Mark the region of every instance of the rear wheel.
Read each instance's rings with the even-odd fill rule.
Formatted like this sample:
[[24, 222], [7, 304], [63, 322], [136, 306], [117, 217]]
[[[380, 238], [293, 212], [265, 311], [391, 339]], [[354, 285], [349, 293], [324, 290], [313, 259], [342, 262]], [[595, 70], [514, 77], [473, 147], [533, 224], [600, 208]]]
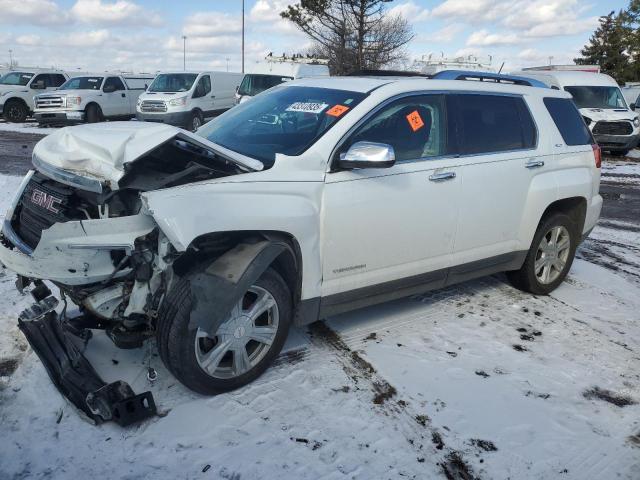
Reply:
[[86, 119], [87, 123], [97, 123], [102, 121], [102, 112], [99, 106], [95, 104], [90, 104], [86, 109]]
[[29, 113], [27, 106], [22, 101], [16, 100], [10, 100], [4, 104], [3, 115], [4, 119], [8, 122], [15, 123], [23, 123], [26, 119]]
[[261, 375], [279, 353], [287, 337], [292, 315], [291, 294], [282, 277], [272, 269], [268, 269], [245, 293], [212, 337], [201, 329], [188, 329], [192, 303], [190, 283], [181, 279], [172, 289], [163, 303], [158, 320], [158, 346], [161, 357], [169, 370], [187, 387], [199, 393], [209, 395], [232, 390], [247, 384]]
[[544, 219], [539, 226], [522, 268], [519, 270], [507, 273], [509, 279], [516, 288], [536, 294], [548, 294], [560, 285], [568, 273], [575, 255], [579, 237], [576, 226], [567, 215], [560, 213], [555, 213]]

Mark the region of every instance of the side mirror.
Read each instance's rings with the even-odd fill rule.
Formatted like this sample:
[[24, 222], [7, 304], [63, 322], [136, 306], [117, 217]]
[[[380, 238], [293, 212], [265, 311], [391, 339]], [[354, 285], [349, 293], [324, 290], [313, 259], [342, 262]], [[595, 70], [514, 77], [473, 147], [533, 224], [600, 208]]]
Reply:
[[105, 87], [104, 85], [103, 92], [106, 93], [112, 93], [116, 91], [116, 89], [115, 85], [106, 85]]
[[345, 152], [340, 154], [339, 166], [346, 169], [381, 168], [387, 168], [392, 167], [395, 163], [395, 154], [394, 149], [391, 145], [380, 143], [360, 141], [354, 144]]
[[633, 103], [630, 105], [630, 109], [633, 111], [637, 110], [636, 109], [636, 105], [637, 104]]
[[31, 85], [31, 89], [46, 89], [44, 80], [39, 80], [37, 81], [32, 83]]

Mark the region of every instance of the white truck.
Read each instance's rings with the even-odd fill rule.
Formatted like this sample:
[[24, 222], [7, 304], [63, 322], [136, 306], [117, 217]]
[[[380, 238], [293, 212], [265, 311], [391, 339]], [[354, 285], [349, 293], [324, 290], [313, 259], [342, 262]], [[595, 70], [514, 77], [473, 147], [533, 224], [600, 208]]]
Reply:
[[59, 87], [67, 81], [69, 77], [67, 73], [56, 70], [26, 69], [22, 69], [5, 73], [0, 79], [0, 113], [7, 122], [20, 123], [25, 121], [34, 111], [34, 96], [43, 91], [54, 90]]
[[313, 57], [309, 58], [301, 56], [287, 57], [279, 57], [267, 56], [264, 62], [258, 62], [254, 64], [249, 64], [245, 75], [236, 93], [236, 103], [239, 104], [264, 91], [272, 87], [291, 80], [309, 77], [328, 77], [330, 74], [327, 61]]
[[137, 101], [136, 118], [141, 121], [164, 123], [185, 128], [191, 131], [196, 131], [206, 120], [231, 108], [234, 104], [234, 93], [240, 84], [243, 75], [239, 73], [210, 71], [198, 72], [171, 72], [159, 73], [153, 82]]
[[[146, 403], [127, 399], [134, 393], [118, 384], [105, 386], [71, 340], [88, 328], [104, 328], [116, 345], [131, 349], [154, 335], [160, 355], [171, 373], [189, 388], [207, 395], [235, 389], [260, 376], [279, 352], [291, 325], [303, 325], [350, 310], [504, 271], [516, 287], [540, 296], [551, 293], [566, 278], [579, 243], [593, 230], [600, 213], [600, 150], [567, 92], [550, 89], [536, 81], [482, 73], [482, 81], [474, 81], [469, 71], [436, 78], [355, 78], [302, 79], [277, 86], [225, 113], [193, 133], [167, 125], [130, 122], [68, 127], [43, 138], [33, 151], [34, 169], [24, 179], [5, 218], [0, 245], [0, 262], [18, 274], [18, 288], [34, 285], [35, 306], [21, 315], [19, 324], [60, 390], [93, 419], [112, 420], [112, 410], [124, 402], [134, 410]], [[49, 280], [82, 309], [83, 317], [58, 316], [55, 299], [42, 280]], [[104, 393], [123, 393], [124, 400]]]
[[[517, 74], [542, 81], [551, 88], [567, 91], [571, 94], [575, 103], [596, 140], [603, 150], [607, 151], [614, 155], [626, 155], [629, 151], [637, 146], [640, 138], [640, 118], [634, 110], [635, 105], [629, 106], [617, 82], [611, 77], [605, 74], [588, 71], [553, 70], [524, 69]], [[589, 66], [576, 66], [576, 68], [586, 68]]]
[[102, 74], [98, 75], [86, 75], [74, 77], [65, 82], [59, 89], [53, 92], [36, 95], [34, 99], [34, 115], [39, 124], [59, 124], [94, 123], [106, 120], [123, 120], [135, 117], [135, 111], [138, 98], [153, 80], [154, 75], [135, 75]]

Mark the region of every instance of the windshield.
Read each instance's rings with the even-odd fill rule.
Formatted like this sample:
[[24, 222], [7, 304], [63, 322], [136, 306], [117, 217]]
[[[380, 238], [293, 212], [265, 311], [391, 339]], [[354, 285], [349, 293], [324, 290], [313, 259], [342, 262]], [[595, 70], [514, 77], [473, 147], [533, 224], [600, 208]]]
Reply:
[[571, 94], [575, 103], [578, 108], [622, 109], [626, 109], [627, 106], [623, 96], [618, 87], [598, 86], [568, 86], [564, 89]]
[[7, 85], [26, 86], [34, 75], [33, 73], [11, 72], [6, 74], [0, 78], [0, 84]]
[[238, 90], [238, 94], [242, 96], [254, 96], [272, 87], [293, 79], [292, 77], [271, 75], [251, 74], [246, 74]]
[[185, 92], [190, 90], [198, 74], [177, 73], [179, 74], [159, 74], [152, 83], [148, 90], [150, 92], [159, 92], [168, 93]]
[[293, 156], [300, 155], [342, 118], [365, 97], [365, 93], [311, 87], [289, 86], [282, 86], [231, 109], [199, 129], [198, 134], [228, 149], [259, 160], [268, 168], [272, 166], [278, 153]]
[[62, 85], [59, 89], [62, 90], [99, 90], [102, 83], [103, 77], [77, 77], [69, 80]]

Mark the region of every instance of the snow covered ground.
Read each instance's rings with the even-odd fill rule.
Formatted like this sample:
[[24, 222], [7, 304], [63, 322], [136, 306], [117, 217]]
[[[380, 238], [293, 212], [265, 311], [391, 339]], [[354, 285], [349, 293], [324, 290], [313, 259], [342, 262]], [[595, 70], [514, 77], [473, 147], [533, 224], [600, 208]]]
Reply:
[[0, 132], [4, 131], [9, 132], [28, 133], [35, 134], [47, 135], [59, 129], [59, 127], [41, 127], [37, 122], [33, 121], [28, 121], [24, 123], [10, 123], [0, 119]]
[[[86, 423], [60, 396], [15, 326], [16, 314], [31, 302], [15, 291], [11, 272], [0, 272], [0, 371], [0, 448], [0, 479], [105, 477], [171, 479], [347, 479], [443, 478], [460, 479], [640, 479], [640, 242], [640, 210], [629, 219], [605, 218], [582, 247], [566, 282], [549, 297], [534, 297], [511, 288], [501, 275], [339, 316], [305, 330], [295, 330], [277, 364], [255, 383], [233, 393], [207, 398], [191, 393], [175, 381], [161, 363], [151, 341], [140, 351], [117, 350], [102, 333], [97, 332], [86, 354], [106, 381], [124, 379], [138, 392], [151, 389], [164, 416], [127, 429], [108, 424], [98, 427]], [[617, 161], [603, 165], [603, 181], [640, 188], [640, 163]], [[4, 212], [20, 178], [0, 175], [0, 212]], [[160, 376], [153, 384], [145, 378], [150, 365]]]

